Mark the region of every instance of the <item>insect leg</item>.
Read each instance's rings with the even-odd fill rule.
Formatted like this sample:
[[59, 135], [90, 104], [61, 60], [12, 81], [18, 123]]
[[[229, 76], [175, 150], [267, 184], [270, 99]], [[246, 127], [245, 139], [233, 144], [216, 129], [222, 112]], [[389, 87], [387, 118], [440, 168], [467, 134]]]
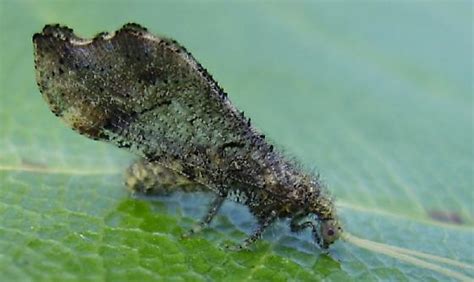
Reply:
[[188, 237], [196, 233], [198, 233], [208, 225], [212, 220], [218, 212], [220, 208], [224, 202], [226, 198], [226, 196], [221, 195], [217, 195], [213, 200], [210, 205], [210, 207], [207, 213], [206, 214], [199, 223], [193, 226], [189, 231], [182, 235], [184, 237]]
[[178, 189], [182, 191], [190, 192], [195, 191], [209, 191], [206, 187], [190, 180], [184, 176], [178, 173], [155, 162], [151, 162], [141, 159], [130, 166], [125, 173], [125, 183], [129, 190], [133, 192], [145, 194], [157, 194], [166, 195]]
[[316, 227], [312, 222], [308, 221], [301, 223], [294, 223], [293, 220], [290, 224], [290, 228], [292, 232], [298, 232], [303, 230], [307, 228], [311, 228], [312, 230], [316, 229]]
[[301, 222], [305, 217], [305, 215], [303, 214], [298, 214], [292, 218], [290, 224], [290, 228], [292, 232], [299, 232], [307, 228], [311, 228], [312, 230], [316, 229], [316, 227], [313, 222], [309, 221]]
[[319, 234], [318, 228], [317, 227], [314, 223], [310, 221], [300, 222], [305, 216], [303, 215], [298, 215], [294, 217], [293, 217], [290, 223], [290, 228], [292, 232], [298, 232], [308, 228], [311, 228], [314, 240], [321, 247], [323, 242]]
[[276, 217], [276, 213], [277, 212], [273, 211], [268, 216], [263, 219], [257, 227], [252, 234], [249, 235], [241, 244], [234, 246], [229, 247], [229, 249], [234, 250], [239, 250], [246, 249], [261, 237], [266, 228], [275, 221]]

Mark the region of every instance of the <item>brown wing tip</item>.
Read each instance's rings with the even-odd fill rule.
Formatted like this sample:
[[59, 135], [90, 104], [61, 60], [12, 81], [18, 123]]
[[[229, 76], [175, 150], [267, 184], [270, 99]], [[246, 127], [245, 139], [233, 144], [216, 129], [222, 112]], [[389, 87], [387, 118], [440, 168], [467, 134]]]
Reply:
[[[51, 38], [51, 37], [63, 40], [67, 40], [84, 41], [85, 39], [79, 37], [74, 34], [74, 30], [67, 26], [56, 23], [54, 24], [49, 24], [45, 25], [41, 33], [35, 33], [32, 38], [33, 42], [35, 42], [41, 38]], [[126, 23], [115, 33], [122, 33], [122, 32], [141, 35], [148, 33], [148, 29], [136, 23]], [[111, 35], [107, 32], [101, 32], [94, 36], [95, 40], [99, 39], [103, 39], [108, 37]]]
[[47, 35], [60, 36], [58, 35], [70, 36], [74, 36], [73, 29], [70, 28], [66, 26], [61, 25], [57, 23], [55, 24], [47, 24], [43, 29], [43, 34]]
[[59, 24], [46, 24], [41, 33], [35, 33], [33, 36], [33, 41], [36, 41], [38, 38], [43, 37], [53, 37], [61, 39], [72, 39], [70, 38], [79, 39], [75, 35], [72, 29], [66, 26], [63, 26]]
[[35, 33], [32, 38], [33, 42], [36, 46], [45, 44], [45, 42], [49, 42], [50, 45], [52, 41], [53, 42], [70, 42], [72, 41], [81, 42], [85, 40], [75, 35], [73, 29], [69, 28], [69, 27], [58, 24], [46, 24], [41, 33]]

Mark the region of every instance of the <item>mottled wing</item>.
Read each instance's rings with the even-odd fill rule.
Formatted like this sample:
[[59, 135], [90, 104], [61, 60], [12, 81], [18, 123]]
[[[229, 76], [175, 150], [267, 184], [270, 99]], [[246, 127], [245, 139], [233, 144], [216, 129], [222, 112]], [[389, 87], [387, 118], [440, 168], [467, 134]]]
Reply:
[[173, 40], [154, 36], [136, 24], [128, 24], [111, 35], [103, 33], [90, 40], [82, 39], [74, 35], [71, 29], [59, 26], [46, 26], [42, 33], [34, 34], [35, 58], [38, 86], [53, 112], [64, 120], [71, 127], [80, 133], [94, 139], [103, 140], [128, 149], [150, 160], [157, 161], [200, 181], [211, 180], [204, 184], [224, 182], [230, 177], [244, 183], [258, 184], [258, 176], [265, 167], [265, 159], [271, 157], [272, 149], [259, 134], [254, 131], [246, 118], [232, 106], [227, 96], [207, 72], [186, 50]]

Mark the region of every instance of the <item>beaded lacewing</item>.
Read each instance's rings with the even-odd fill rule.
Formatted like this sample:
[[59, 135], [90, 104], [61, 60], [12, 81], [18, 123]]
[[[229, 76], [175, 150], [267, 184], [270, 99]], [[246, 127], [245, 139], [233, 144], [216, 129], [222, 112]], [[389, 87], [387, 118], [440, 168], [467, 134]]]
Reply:
[[235, 108], [222, 88], [185, 48], [172, 39], [156, 36], [137, 24], [130, 23], [113, 33], [100, 33], [92, 39], [84, 39], [76, 36], [70, 28], [58, 25], [46, 25], [41, 33], [34, 34], [33, 38], [37, 84], [51, 111], [75, 131], [92, 139], [104, 141], [129, 150], [139, 156], [140, 160], [130, 166], [126, 172], [126, 185], [134, 191], [147, 194], [156, 193], [167, 193], [177, 189], [188, 191], [212, 191], [215, 196], [206, 215], [187, 234], [195, 233], [208, 225], [212, 220], [225, 200], [230, 199], [247, 206], [258, 222], [258, 226], [238, 248], [246, 248], [261, 236], [265, 229], [277, 219], [289, 218], [291, 230], [295, 232], [310, 228], [316, 244], [325, 249], [338, 239], [342, 231], [333, 202], [317, 176], [307, 173], [277, 150], [252, 126], [249, 118]]

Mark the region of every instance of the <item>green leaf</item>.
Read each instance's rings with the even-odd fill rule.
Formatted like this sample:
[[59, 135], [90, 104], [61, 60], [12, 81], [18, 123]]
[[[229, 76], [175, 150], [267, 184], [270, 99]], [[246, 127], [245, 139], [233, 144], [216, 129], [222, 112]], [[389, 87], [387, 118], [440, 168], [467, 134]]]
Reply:
[[[470, 2], [317, 3], [307, 2], [292, 3], [208, 2], [204, 3], [76, 1], [52, 2], [1, 1], [0, 6], [1, 33], [0, 114], [0, 271], [3, 280], [81, 281], [86, 280], [295, 280], [419, 280], [474, 279], [473, 115], [472, 84], [472, 6]], [[244, 207], [228, 202], [209, 230], [183, 241], [179, 235], [193, 225], [206, 210], [208, 195], [178, 193], [169, 197], [133, 198], [122, 185], [122, 172], [135, 158], [128, 153], [87, 139], [71, 131], [50, 113], [35, 84], [31, 36], [48, 23], [58, 22], [72, 27], [84, 37], [105, 30], [112, 31], [129, 21], [138, 22], [156, 33], [173, 37], [186, 46], [225, 88], [233, 102], [242, 110], [279, 146], [311, 169], [316, 166], [335, 197], [347, 235], [325, 254], [312, 244], [309, 233], [291, 234], [285, 221], [267, 231], [264, 238], [250, 252], [230, 252], [222, 246], [242, 240], [255, 223]]]

